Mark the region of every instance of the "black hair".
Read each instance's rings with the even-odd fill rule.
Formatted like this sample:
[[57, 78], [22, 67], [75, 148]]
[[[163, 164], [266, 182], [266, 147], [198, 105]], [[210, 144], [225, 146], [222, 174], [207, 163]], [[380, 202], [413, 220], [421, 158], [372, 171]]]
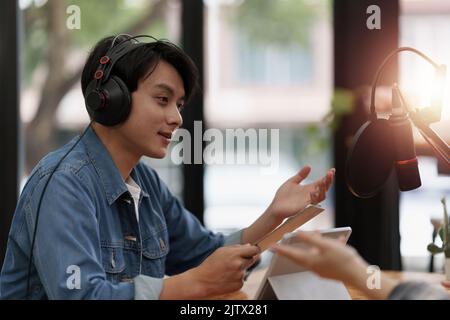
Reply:
[[[185, 93], [186, 103], [194, 94], [198, 85], [198, 70], [196, 66], [189, 56], [180, 48], [174, 44], [166, 40], [157, 40], [146, 44], [135, 49], [119, 59], [115, 64], [111, 71], [110, 76], [115, 75], [122, 79], [131, 93], [137, 90], [138, 82], [142, 79], [150, 75], [160, 60], [167, 62], [176, 69], [183, 81]], [[104, 38], [97, 43], [90, 53], [83, 70], [81, 78], [81, 85], [83, 94], [85, 97], [87, 85], [94, 79], [94, 73], [98, 69], [100, 58], [106, 54], [114, 41], [115, 46], [131, 37], [127, 35], [121, 35], [117, 36], [111, 36]]]

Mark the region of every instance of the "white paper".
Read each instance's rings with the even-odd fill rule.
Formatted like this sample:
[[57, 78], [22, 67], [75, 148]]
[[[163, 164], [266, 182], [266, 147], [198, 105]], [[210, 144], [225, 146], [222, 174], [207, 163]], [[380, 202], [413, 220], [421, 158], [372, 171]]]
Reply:
[[322, 278], [309, 271], [301, 272], [269, 277], [269, 282], [278, 299], [281, 300], [352, 300], [346, 288], [342, 282]]

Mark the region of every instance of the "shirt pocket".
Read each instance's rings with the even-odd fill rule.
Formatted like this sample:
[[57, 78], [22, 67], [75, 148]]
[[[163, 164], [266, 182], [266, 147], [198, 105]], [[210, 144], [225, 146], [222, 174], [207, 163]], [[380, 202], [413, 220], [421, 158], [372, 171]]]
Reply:
[[162, 230], [155, 232], [150, 236], [144, 239], [143, 240], [143, 272], [144, 274], [152, 277], [163, 278], [165, 274], [165, 265], [166, 257], [169, 251], [169, 246], [167, 228], [162, 229]]
[[106, 274], [107, 280], [116, 283], [120, 282], [125, 273], [126, 265], [123, 252], [123, 248], [121, 247], [106, 245], [101, 246], [102, 259], [102, 263]]

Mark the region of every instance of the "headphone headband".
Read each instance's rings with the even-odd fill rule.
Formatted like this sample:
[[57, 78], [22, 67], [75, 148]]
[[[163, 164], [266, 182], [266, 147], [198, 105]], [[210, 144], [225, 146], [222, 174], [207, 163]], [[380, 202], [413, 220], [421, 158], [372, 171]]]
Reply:
[[106, 82], [109, 78], [112, 69], [117, 61], [125, 55], [131, 51], [136, 49], [142, 46], [147, 44], [145, 43], [138, 43], [131, 45], [127, 43], [120, 47], [121, 48], [115, 47], [120, 51], [114, 50], [110, 53], [109, 52], [100, 58], [100, 65], [94, 75], [94, 79], [96, 80], [96, 89], [98, 89], [102, 83]]
[[[102, 83], [106, 82], [109, 78], [112, 69], [117, 61], [129, 52], [134, 50], [140, 47], [149, 44], [147, 43], [138, 41], [137, 38], [149, 38], [157, 42], [159, 41], [151, 36], [145, 35], [131, 36], [127, 39], [121, 42], [115, 46], [114, 45], [118, 37], [123, 35], [130, 36], [126, 34], [118, 34], [113, 40], [110, 48], [101, 58], [99, 62], [100, 64], [99, 68], [95, 71], [94, 77], [96, 84], [95, 88], [99, 89]], [[136, 42], [132, 42], [133, 39]]]

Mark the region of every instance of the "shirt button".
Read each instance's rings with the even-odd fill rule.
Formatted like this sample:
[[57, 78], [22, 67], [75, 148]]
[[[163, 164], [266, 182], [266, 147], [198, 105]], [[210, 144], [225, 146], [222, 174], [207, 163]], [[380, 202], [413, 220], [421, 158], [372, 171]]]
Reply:
[[125, 236], [125, 240], [127, 240], [135, 242], [137, 241], [137, 238], [134, 236], [128, 235], [130, 236]]

